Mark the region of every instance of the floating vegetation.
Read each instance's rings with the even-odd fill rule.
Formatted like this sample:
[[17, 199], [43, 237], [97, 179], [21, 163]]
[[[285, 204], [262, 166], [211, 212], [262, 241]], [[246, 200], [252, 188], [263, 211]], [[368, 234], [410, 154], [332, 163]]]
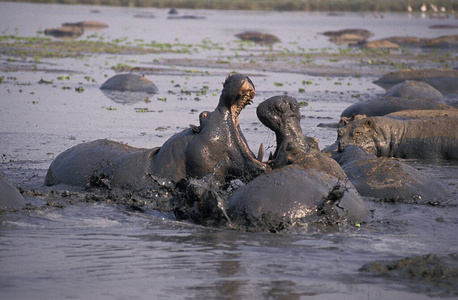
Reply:
[[151, 111], [147, 108], [135, 108], [135, 112], [140, 113], [144, 113], [153, 112]]
[[110, 106], [111, 107], [107, 107], [105, 108], [109, 111], [112, 111], [117, 110], [117, 109]]
[[84, 88], [82, 87], [75, 87], [75, 91], [79, 93], [80, 93], [84, 92]]
[[63, 75], [65, 76], [59, 76], [58, 75], [57, 80], [70, 80], [71, 78], [68, 74], [68, 76]]
[[42, 78], [41, 77], [40, 81], [37, 82], [40, 84], [52, 84], [53, 82], [53, 80], [46, 80]]

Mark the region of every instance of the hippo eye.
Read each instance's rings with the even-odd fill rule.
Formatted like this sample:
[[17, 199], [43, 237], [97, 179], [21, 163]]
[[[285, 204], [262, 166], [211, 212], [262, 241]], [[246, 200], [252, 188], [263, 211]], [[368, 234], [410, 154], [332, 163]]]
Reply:
[[362, 134], [362, 132], [360, 131], [354, 131], [353, 134], [354, 136], [358, 136]]
[[206, 118], [208, 115], [209, 114], [205, 112], [204, 111], [201, 115], [202, 118]]

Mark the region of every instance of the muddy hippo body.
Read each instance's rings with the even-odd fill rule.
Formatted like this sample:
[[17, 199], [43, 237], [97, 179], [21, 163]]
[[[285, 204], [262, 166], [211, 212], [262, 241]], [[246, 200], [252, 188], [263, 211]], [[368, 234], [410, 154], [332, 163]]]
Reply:
[[364, 221], [368, 215], [368, 210], [364, 201], [351, 184], [338, 163], [322, 154], [307, 142], [300, 127], [300, 116], [299, 107], [295, 99], [287, 96], [277, 96], [266, 100], [258, 106], [257, 112], [259, 118], [264, 125], [275, 131], [277, 139], [277, 148], [271, 163], [273, 170], [256, 178], [236, 191], [228, 200], [228, 211], [231, 218], [249, 230], [260, 231], [276, 231], [287, 228], [296, 224], [305, 224], [317, 221], [322, 215], [335, 221], [342, 217], [358, 222]]
[[[136, 148], [117, 142], [103, 139], [93, 141], [77, 145], [65, 151], [57, 156], [51, 164], [48, 170], [45, 180], [45, 185], [51, 186], [58, 184], [62, 184], [85, 187], [90, 184], [91, 177], [103, 173], [103, 177], [112, 179], [113, 175], [118, 168], [119, 163], [129, 157], [144, 154], [144, 158], [150, 158], [159, 148], [148, 149]], [[150, 166], [150, 162], [144, 166]]]
[[337, 139], [339, 151], [343, 151], [347, 145], [357, 145], [380, 157], [392, 157], [416, 159], [439, 159], [454, 160], [458, 159], [458, 118], [455, 116], [445, 116], [435, 118], [398, 120], [390, 117], [371, 117], [359, 119], [353, 121], [344, 127], [338, 129], [338, 137]]
[[348, 177], [356, 189], [362, 196], [371, 197], [384, 201], [393, 202], [418, 203], [427, 203], [443, 197], [447, 195], [447, 191], [446, 187], [436, 180], [425, 174], [399, 161], [383, 157], [377, 157], [373, 154], [367, 152], [360, 147], [353, 145], [348, 145], [343, 152], [334, 152], [332, 157], [340, 164]]
[[267, 165], [258, 161], [248, 147], [238, 124], [238, 116], [245, 105], [250, 104], [254, 95], [254, 86], [249, 78], [240, 74], [227, 77], [217, 108], [211, 113], [205, 112], [200, 115], [200, 127], [194, 126], [171, 137], [161, 148], [145, 149], [133, 148], [120, 143], [106, 140], [100, 140], [76, 146], [57, 156], [50, 166], [45, 181], [46, 185], [64, 184], [79, 186], [86, 186], [90, 180], [103, 181], [108, 187], [119, 186], [126, 186], [133, 187], [148, 183], [154, 177], [177, 181], [186, 177], [202, 177], [208, 174], [214, 174], [217, 179], [222, 182], [242, 174], [248, 178], [254, 177], [263, 172], [267, 169]]
[[341, 113], [341, 117], [350, 118], [355, 115], [378, 116], [383, 116], [393, 112], [415, 109], [416, 110], [456, 110], [454, 107], [431, 100], [415, 98], [395, 97], [385, 97], [379, 99], [364, 101], [353, 104], [347, 108]]

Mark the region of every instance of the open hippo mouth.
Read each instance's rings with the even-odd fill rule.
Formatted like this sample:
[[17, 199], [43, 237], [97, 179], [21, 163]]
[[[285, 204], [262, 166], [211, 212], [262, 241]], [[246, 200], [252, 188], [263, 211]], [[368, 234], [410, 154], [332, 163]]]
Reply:
[[238, 127], [239, 123], [238, 118], [243, 108], [253, 103], [253, 99], [255, 95], [255, 90], [254, 85], [250, 79], [246, 77], [243, 82], [230, 108], [234, 124]]

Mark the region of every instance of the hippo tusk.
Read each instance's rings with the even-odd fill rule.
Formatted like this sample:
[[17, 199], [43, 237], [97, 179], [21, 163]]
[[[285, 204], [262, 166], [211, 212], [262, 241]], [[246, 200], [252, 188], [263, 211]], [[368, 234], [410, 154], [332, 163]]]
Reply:
[[264, 156], [264, 148], [262, 142], [259, 147], [257, 158], [261, 163]]

